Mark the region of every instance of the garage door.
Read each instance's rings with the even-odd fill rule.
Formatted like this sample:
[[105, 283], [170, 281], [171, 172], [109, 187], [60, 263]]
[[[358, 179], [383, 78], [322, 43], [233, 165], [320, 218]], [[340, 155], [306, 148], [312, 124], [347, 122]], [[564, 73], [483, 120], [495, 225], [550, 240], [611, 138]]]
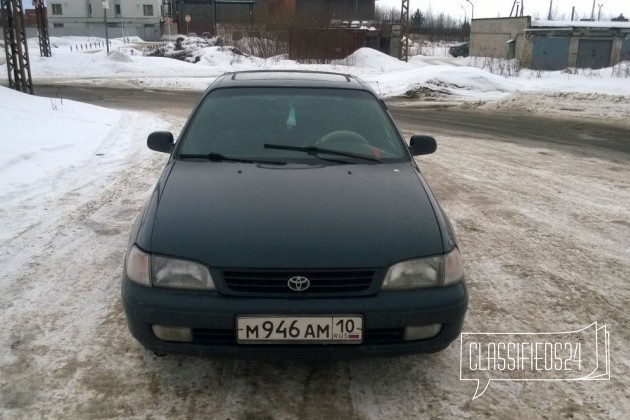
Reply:
[[597, 40], [579, 39], [578, 52], [576, 67], [582, 68], [601, 69], [599, 68], [609, 67], [612, 45], [612, 40]]
[[625, 38], [622, 42], [621, 55], [620, 61], [630, 61], [630, 38], [626, 39]]
[[567, 67], [567, 58], [569, 49], [570, 37], [535, 37], [533, 40], [532, 63], [531, 68], [537, 70], [560, 70]]

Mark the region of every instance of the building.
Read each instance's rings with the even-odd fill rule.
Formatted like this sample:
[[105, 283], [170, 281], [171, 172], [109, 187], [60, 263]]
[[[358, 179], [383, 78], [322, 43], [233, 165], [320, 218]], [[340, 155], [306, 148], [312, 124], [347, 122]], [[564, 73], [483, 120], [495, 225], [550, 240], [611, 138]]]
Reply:
[[[252, 28], [256, 30], [286, 30], [296, 27], [319, 27], [328, 26], [332, 19], [351, 20], [370, 20], [374, 18], [375, 8], [375, 0], [217, 0], [216, 4], [211, 0], [163, 0], [167, 10], [172, 4], [172, 13], [173, 19], [180, 29], [180, 33], [196, 32], [198, 34], [204, 32], [214, 33], [216, 25], [217, 30], [243, 29]], [[185, 21], [186, 16], [190, 17], [189, 22]]]
[[531, 16], [511, 18], [474, 19], [471, 26], [470, 47], [470, 56], [518, 59], [523, 67], [539, 70], [559, 70], [567, 68], [588, 68], [597, 69], [612, 66], [622, 61], [630, 60], [630, 22], [578, 21], [532, 21]]
[[[49, 24], [49, 35], [54, 36], [92, 36], [105, 37], [105, 14], [102, 0], [50, 0], [47, 4], [47, 12]], [[138, 36], [146, 40], [156, 40], [161, 38], [160, 22], [161, 18], [161, 0], [109, 0], [109, 8], [107, 12], [107, 22], [109, 37]]]
[[[138, 36], [146, 40], [155, 40], [170, 32], [173, 34], [195, 32], [199, 34], [207, 32], [212, 34], [218, 29], [227, 31], [248, 29], [253, 30], [287, 30], [293, 27], [318, 27], [327, 26], [332, 19], [353, 20], [370, 20], [374, 18], [375, 0], [167, 0], [109, 0], [109, 8], [107, 12], [109, 34], [114, 37], [127, 36]], [[51, 36], [105, 36], [104, 9], [102, 0], [48, 0], [47, 9]]]

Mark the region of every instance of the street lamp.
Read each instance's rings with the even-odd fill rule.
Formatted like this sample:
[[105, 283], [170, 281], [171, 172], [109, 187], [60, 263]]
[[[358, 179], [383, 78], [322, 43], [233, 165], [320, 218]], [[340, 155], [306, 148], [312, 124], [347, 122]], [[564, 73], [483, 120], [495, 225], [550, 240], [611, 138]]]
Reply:
[[465, 22], [463, 23], [467, 23], [467, 11], [463, 5], [460, 5], [460, 6], [463, 10], [465, 14]]
[[474, 5], [470, 0], [466, 0], [467, 2], [471, 4], [472, 8], [471, 15], [471, 22], [474, 18]]

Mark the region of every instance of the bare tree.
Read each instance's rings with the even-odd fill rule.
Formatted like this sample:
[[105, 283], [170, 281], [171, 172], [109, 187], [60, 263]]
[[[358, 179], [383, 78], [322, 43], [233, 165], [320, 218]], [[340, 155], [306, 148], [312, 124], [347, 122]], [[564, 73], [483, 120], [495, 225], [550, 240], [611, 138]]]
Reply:
[[400, 8], [377, 5], [375, 12], [375, 20], [390, 21], [400, 20], [401, 13]]

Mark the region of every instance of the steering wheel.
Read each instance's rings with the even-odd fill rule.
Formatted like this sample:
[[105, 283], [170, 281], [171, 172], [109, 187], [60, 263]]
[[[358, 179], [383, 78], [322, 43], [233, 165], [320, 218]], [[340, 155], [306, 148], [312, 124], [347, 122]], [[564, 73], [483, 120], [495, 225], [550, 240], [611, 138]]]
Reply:
[[356, 143], [365, 145], [369, 146], [370, 144], [367, 139], [360, 134], [353, 131], [343, 130], [339, 130], [328, 133], [321, 138], [314, 144], [318, 146], [322, 145], [341, 144]]

